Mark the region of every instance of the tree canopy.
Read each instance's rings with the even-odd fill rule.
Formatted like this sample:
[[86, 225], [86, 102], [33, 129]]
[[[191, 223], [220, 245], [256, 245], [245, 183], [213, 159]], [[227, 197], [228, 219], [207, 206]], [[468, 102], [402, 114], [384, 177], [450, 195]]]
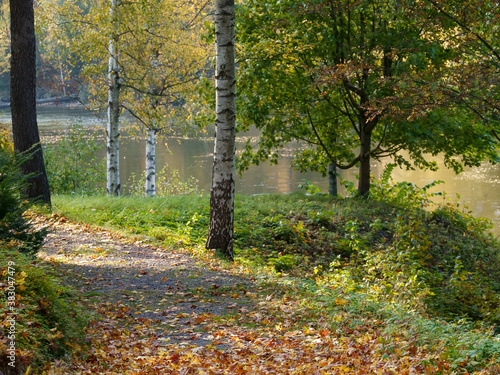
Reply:
[[110, 1], [100, 0], [87, 1], [65, 2], [52, 17], [52, 22], [59, 22], [58, 37], [68, 46], [72, 56], [80, 61], [83, 66], [80, 77], [80, 87], [88, 91], [89, 103], [96, 108], [105, 108], [107, 104], [106, 76], [109, 53], [109, 35], [117, 35], [118, 60], [120, 79], [121, 106], [143, 125], [150, 128], [155, 121], [157, 127], [163, 127], [166, 118], [170, 119], [170, 114], [186, 102], [185, 97], [190, 82], [201, 75], [207, 60], [207, 48], [198, 36], [202, 25], [201, 21], [208, 11], [207, 2], [195, 1], [179, 4], [167, 0], [118, 2], [113, 25], [108, 15]]
[[[422, 2], [414, 0], [337, 0], [304, 1], [250, 0], [240, 7], [238, 35], [241, 52], [239, 87], [239, 110], [241, 131], [253, 125], [262, 130], [257, 147], [249, 142], [240, 160], [240, 168], [269, 159], [277, 161], [280, 149], [291, 141], [302, 141], [307, 145], [296, 157], [293, 164], [301, 170], [317, 170], [326, 174], [329, 162], [341, 169], [359, 166], [359, 195], [368, 195], [370, 179], [370, 159], [392, 156], [399, 165], [435, 168], [435, 164], [427, 159], [426, 154], [443, 154], [446, 165], [459, 171], [463, 165], [478, 165], [484, 158], [496, 162], [495, 140], [473, 111], [444, 93], [454, 89], [449, 74], [464, 64], [462, 46], [464, 36], [454, 33], [456, 25], [439, 17], [439, 10], [432, 6], [418, 6]], [[408, 151], [409, 161], [397, 153], [402, 150]]]

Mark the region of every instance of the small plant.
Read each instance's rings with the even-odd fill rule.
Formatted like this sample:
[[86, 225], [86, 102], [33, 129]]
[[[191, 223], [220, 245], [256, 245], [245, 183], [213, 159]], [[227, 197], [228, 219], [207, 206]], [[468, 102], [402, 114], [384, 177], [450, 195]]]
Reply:
[[431, 197], [443, 195], [441, 192], [429, 193], [428, 190], [437, 185], [444, 183], [443, 181], [439, 180], [434, 181], [420, 188], [414, 184], [405, 181], [394, 184], [391, 174], [396, 165], [397, 164], [390, 163], [384, 168], [379, 181], [374, 181], [371, 186], [370, 197], [374, 200], [381, 201], [404, 207], [411, 209], [416, 208], [422, 208], [427, 206], [432, 202]]
[[346, 193], [346, 197], [355, 197], [357, 194], [357, 190], [353, 182], [340, 178], [340, 184], [345, 187]]
[[299, 189], [303, 189], [307, 192], [306, 193], [310, 195], [321, 194], [321, 188], [313, 184], [309, 181], [305, 179], [303, 184], [299, 184], [298, 187]]
[[[198, 189], [198, 180], [191, 176], [185, 183], [181, 179], [178, 170], [169, 170], [168, 165], [165, 165], [161, 171], [156, 174], [156, 196], [160, 196], [191, 195], [203, 193]], [[125, 186], [129, 195], [139, 197], [145, 195], [145, 172], [140, 175], [131, 174]]]
[[66, 132], [62, 139], [54, 143], [45, 145], [44, 148], [44, 154], [51, 192], [54, 194], [86, 194], [88, 195], [103, 192], [106, 179], [105, 170], [105, 158], [99, 153], [103, 146], [96, 141], [97, 136], [97, 132], [90, 132], [78, 124], [73, 124]]
[[278, 272], [284, 272], [289, 271], [295, 268], [299, 264], [301, 259], [297, 256], [291, 255], [281, 255], [276, 258], [271, 258], [269, 259], [269, 263], [273, 266], [277, 273]]

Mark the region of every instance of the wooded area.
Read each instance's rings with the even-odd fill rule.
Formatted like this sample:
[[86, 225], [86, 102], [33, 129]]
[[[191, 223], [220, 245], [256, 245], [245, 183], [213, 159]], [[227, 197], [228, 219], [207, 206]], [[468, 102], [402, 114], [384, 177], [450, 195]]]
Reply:
[[[499, 162], [500, 122], [500, 3], [496, 0], [190, 0], [59, 0], [11, 1], [0, 6], [0, 100], [11, 103], [12, 143], [7, 131], [0, 132], [0, 264], [2, 300], [0, 315], [6, 321], [16, 308], [20, 319], [4, 324], [6, 335], [0, 338], [0, 372], [23, 374], [33, 370], [43, 374], [83, 373], [270, 373], [493, 374], [500, 371], [500, 242], [488, 232], [489, 224], [451, 202], [433, 203], [435, 181], [421, 188], [409, 183], [392, 183], [391, 172], [395, 167], [437, 169], [433, 156], [442, 156], [445, 166], [459, 173], [466, 167]], [[193, 192], [157, 198], [156, 150], [157, 137], [172, 134], [196, 137], [215, 129], [210, 198]], [[41, 145], [36, 118], [36, 99], [75, 98], [89, 110], [106, 113], [106, 176], [97, 176], [96, 141], [76, 131], [53, 145]], [[255, 197], [235, 196], [235, 174], [264, 162], [276, 163], [292, 142], [300, 145], [292, 159], [293, 169], [320, 172], [330, 180], [329, 196], [306, 185], [307, 194]], [[134, 120], [137, 134], [146, 134], [146, 153], [141, 198], [124, 195], [120, 175], [120, 147], [124, 115]], [[47, 174], [42, 149], [54, 160], [69, 153], [86, 160], [87, 165], [66, 179], [56, 161]], [[358, 184], [341, 197], [337, 193], [338, 171], [353, 168], [358, 170]], [[377, 182], [372, 175], [373, 160], [392, 159]], [[79, 190], [78, 175], [90, 186], [106, 179], [106, 195], [95, 194], [96, 186]], [[248, 138], [243, 150], [236, 152], [235, 138], [256, 128], [259, 136]], [[51, 198], [49, 186], [64, 191]], [[49, 225], [55, 234], [46, 237]]]
[[[400, 165], [434, 168], [425, 155], [442, 154], [448, 166], [460, 172], [463, 165], [478, 165], [482, 160], [498, 161], [495, 145], [498, 140], [498, 56], [497, 36], [498, 6], [495, 2], [410, 0], [402, 1], [349, 1], [291, 2], [255, 0], [242, 2], [238, 8], [238, 91], [240, 95], [238, 114], [238, 132], [254, 126], [263, 131], [259, 141], [249, 145], [238, 161], [239, 170], [267, 159], [275, 162], [283, 145], [297, 140], [309, 144], [295, 159], [294, 166], [301, 170], [317, 170], [326, 175], [330, 164], [334, 169], [359, 168], [359, 195], [368, 195], [370, 180], [370, 160], [390, 156]], [[182, 119], [196, 118], [200, 124], [209, 110], [205, 106], [213, 100], [201, 100], [196, 85], [202, 90], [207, 87], [203, 82], [213, 74], [209, 41], [216, 35], [210, 24], [213, 5], [206, 1], [190, 1], [185, 4], [173, 4], [169, 1], [113, 3], [108, 1], [36, 2], [39, 53], [37, 61], [39, 92], [51, 96], [77, 95], [89, 108], [108, 109], [108, 192], [119, 195], [118, 156], [119, 113], [127, 110], [147, 130], [164, 133], [181, 128]], [[3, 6], [0, 40], [5, 47], [9, 37], [7, 8]], [[6, 82], [8, 54], [2, 56], [0, 81]], [[398, 153], [407, 150], [410, 160], [403, 160]]]

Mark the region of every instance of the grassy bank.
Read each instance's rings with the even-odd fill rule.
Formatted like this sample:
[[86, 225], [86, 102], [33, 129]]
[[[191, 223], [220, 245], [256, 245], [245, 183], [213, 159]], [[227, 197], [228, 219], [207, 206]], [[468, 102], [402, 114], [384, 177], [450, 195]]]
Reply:
[[[488, 224], [448, 204], [430, 209], [429, 196], [426, 191], [407, 184], [389, 187], [380, 185], [373, 189], [373, 200], [335, 199], [325, 196], [307, 196], [302, 194], [254, 196], [238, 196], [235, 205], [235, 239], [236, 265], [226, 267], [236, 267], [282, 284], [309, 302], [310, 308], [325, 312], [333, 327], [348, 324], [355, 328], [368, 320], [382, 325], [387, 333], [386, 350], [396, 350], [399, 340], [392, 341], [391, 334], [405, 337], [410, 344], [429, 347], [460, 370], [475, 371], [500, 358], [499, 322], [500, 280], [500, 244], [487, 231]], [[57, 214], [83, 223], [105, 227], [139, 239], [159, 243], [165, 246], [194, 252], [201, 256], [208, 255], [203, 248], [209, 220], [209, 199], [202, 196], [185, 196], [149, 199], [125, 197], [119, 198], [95, 197], [55, 196], [54, 207]]]
[[62, 284], [58, 278], [57, 273], [51, 264], [35, 259], [30, 259], [19, 252], [19, 248], [13, 243], [8, 244], [0, 242], [0, 321], [4, 322], [2, 335], [0, 335], [0, 372], [21, 374], [27, 371], [32, 374], [42, 373], [43, 368], [47, 362], [67, 357], [76, 352], [80, 352], [85, 345], [83, 329], [89, 320], [88, 316], [77, 303], [74, 293]]

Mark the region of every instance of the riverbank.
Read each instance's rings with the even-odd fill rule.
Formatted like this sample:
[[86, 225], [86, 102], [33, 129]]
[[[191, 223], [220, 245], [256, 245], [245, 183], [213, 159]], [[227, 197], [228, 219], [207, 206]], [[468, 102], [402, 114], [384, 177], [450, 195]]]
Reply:
[[[442, 207], [432, 212], [421, 211], [428, 198], [425, 193], [406, 187], [408, 202], [399, 193], [378, 201], [338, 200], [323, 196], [288, 195], [284, 196], [237, 197], [235, 219], [236, 262], [232, 264], [215, 258], [203, 248], [208, 222], [208, 197], [189, 196], [158, 199], [54, 196], [55, 220], [62, 222], [74, 220], [83, 223], [73, 228], [105, 227], [153, 254], [177, 257], [179, 252], [193, 256], [206, 269], [223, 275], [228, 272], [241, 280], [225, 287], [217, 283], [188, 291], [178, 298], [191, 305], [189, 312], [181, 312], [172, 321], [172, 329], [183, 319], [188, 319], [193, 341], [156, 344], [140, 363], [143, 369], [189, 368], [196, 372], [202, 362], [221, 372], [230, 373], [251, 369], [266, 368], [281, 373], [293, 373], [292, 369], [317, 370], [317, 355], [308, 362], [309, 343], [313, 342], [314, 352], [324, 356], [323, 368], [332, 373], [373, 371], [377, 368], [391, 368], [394, 373], [446, 374], [462, 372], [491, 374], [500, 355], [500, 343], [491, 330], [498, 326], [498, 299], [499, 243], [485, 233], [485, 224], [450, 208]], [[78, 264], [86, 257], [94, 264], [97, 279], [83, 281], [104, 288], [122, 279], [124, 290], [136, 290], [116, 304], [101, 292], [94, 299], [103, 302], [97, 310], [115, 325], [109, 336], [113, 342], [95, 343], [90, 362], [82, 366], [109, 366], [111, 359], [124, 366], [132, 366], [104, 350], [104, 343], [125, 349], [128, 341], [125, 331], [134, 333], [135, 342], [151, 343], [159, 337], [157, 330], [165, 325], [161, 305], [149, 301], [150, 295], [138, 287], [148, 278], [156, 278], [160, 286], [163, 275], [154, 265], [140, 266], [142, 256], [133, 255], [138, 262], [128, 288], [120, 272], [131, 253], [105, 244], [69, 251], [65, 241], [60, 241], [60, 255], [65, 265]], [[125, 329], [115, 315], [129, 316], [129, 296], [144, 320]], [[232, 305], [230, 313], [200, 315], [197, 309], [209, 301]], [[186, 277], [197, 279], [197, 271], [178, 262]], [[165, 296], [165, 302], [172, 307], [170, 294], [176, 295], [175, 287]], [[268, 355], [259, 359], [259, 353], [265, 346]], [[128, 358], [121, 349], [117, 351], [121, 358]], [[135, 353], [144, 346], [132, 347]], [[196, 340], [210, 341], [200, 345]]]
[[[57, 106], [61, 105], [65, 105], [78, 104], [80, 100], [76, 97], [53, 97], [49, 98], [37, 99], [36, 102], [37, 105], [46, 105], [48, 104]], [[6, 101], [0, 101], [0, 109], [9, 108], [10, 108], [10, 102]]]

